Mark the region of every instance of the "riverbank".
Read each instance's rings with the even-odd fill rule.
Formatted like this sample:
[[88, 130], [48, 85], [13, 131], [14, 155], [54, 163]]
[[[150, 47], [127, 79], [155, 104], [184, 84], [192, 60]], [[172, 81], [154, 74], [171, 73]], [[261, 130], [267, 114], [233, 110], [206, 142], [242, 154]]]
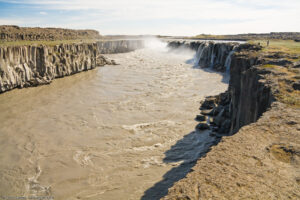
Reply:
[[[300, 175], [300, 118], [299, 67], [299, 46], [295, 45], [280, 45], [264, 46], [261, 50], [236, 52], [233, 56], [230, 72], [231, 77], [228, 92], [230, 96], [229, 110], [230, 128], [228, 134], [234, 136], [225, 136], [217, 132], [222, 139], [220, 143], [212, 148], [205, 156], [201, 158], [186, 177], [174, 184], [167, 195], [162, 199], [299, 199], [300, 195], [299, 179]], [[211, 116], [218, 119], [224, 115]]]

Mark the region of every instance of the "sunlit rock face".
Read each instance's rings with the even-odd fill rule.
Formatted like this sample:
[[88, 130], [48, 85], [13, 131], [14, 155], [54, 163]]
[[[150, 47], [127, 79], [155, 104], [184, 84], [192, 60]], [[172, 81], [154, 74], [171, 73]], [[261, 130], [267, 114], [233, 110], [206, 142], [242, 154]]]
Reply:
[[53, 46], [46, 46], [42, 45], [38, 46], [18, 46], [0, 47], [0, 92], [4, 92], [11, 89], [19, 87], [19, 88], [39, 85], [44, 84], [49, 84], [53, 79], [70, 75], [84, 71], [93, 69], [98, 66], [102, 66], [106, 64], [110, 64], [110, 61], [106, 60], [101, 54], [108, 53], [120, 53], [132, 51], [143, 47], [143, 42], [139, 40], [120, 40], [116, 41], [108, 41], [86, 44], [83, 43], [79, 44], [64, 44]]

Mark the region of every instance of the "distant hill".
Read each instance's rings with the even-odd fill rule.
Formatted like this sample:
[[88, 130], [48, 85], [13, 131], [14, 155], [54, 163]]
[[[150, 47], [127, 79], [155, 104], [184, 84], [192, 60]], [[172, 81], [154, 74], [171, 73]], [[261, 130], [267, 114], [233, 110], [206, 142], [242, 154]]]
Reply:
[[229, 35], [217, 35], [201, 34], [194, 37], [189, 37], [195, 39], [200, 39], [219, 40], [255, 40], [270, 39], [274, 39], [293, 40], [300, 40], [300, 32], [273, 32], [269, 33], [264, 33], [260, 34], [254, 33], [243, 34]]
[[21, 40], [29, 41], [37, 41], [41, 40], [45, 41], [64, 40], [87, 39], [97, 39], [101, 38], [101, 36], [98, 31], [94, 30], [77, 30], [69, 29], [57, 28], [53, 28], [27, 27], [22, 27], [10, 25], [4, 25], [0, 26], [0, 40], [3, 41], [23, 41]]

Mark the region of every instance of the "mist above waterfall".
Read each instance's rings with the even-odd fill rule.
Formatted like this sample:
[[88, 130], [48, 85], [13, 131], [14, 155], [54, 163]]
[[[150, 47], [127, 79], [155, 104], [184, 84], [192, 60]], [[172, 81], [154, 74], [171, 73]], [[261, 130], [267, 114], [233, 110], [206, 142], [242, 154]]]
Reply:
[[183, 46], [181, 46], [177, 48], [172, 48], [168, 45], [169, 43], [169, 41], [155, 37], [149, 37], [145, 39], [144, 40], [144, 44], [145, 48], [153, 52], [166, 54], [166, 56], [172, 56], [179, 57], [183, 58], [187, 60], [187, 63], [193, 64], [196, 53], [195, 51], [187, 47]]
[[166, 54], [164, 55], [168, 56], [172, 56], [179, 57], [186, 59], [186, 63], [194, 66], [195, 67], [209, 68], [213, 70], [229, 73], [231, 61], [231, 58], [236, 48], [240, 42], [224, 41], [187, 41], [175, 40], [171, 41], [164, 39], [160, 39], [156, 37], [149, 37], [144, 40], [144, 44], [145, 48], [153, 52]]
[[153, 50], [158, 51], [166, 52], [168, 50], [167, 46], [167, 42], [161, 40], [155, 37], [151, 37], [144, 39], [144, 42], [145, 48]]

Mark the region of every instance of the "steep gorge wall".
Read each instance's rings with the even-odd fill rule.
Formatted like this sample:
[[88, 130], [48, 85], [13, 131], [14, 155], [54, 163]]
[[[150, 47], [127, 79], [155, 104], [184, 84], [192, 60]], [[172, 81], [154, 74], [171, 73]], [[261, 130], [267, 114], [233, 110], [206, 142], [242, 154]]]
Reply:
[[50, 83], [53, 79], [70, 75], [95, 68], [98, 66], [102, 66], [111, 63], [100, 54], [107, 53], [120, 53], [132, 51], [143, 47], [143, 41], [139, 40], [119, 40], [117, 41], [106, 41], [87, 44], [83, 43], [77, 44], [64, 44], [53, 46], [46, 46], [42, 45], [38, 46], [14, 46], [0, 47], [0, 93], [10, 90], [14, 88], [18, 88], [41, 85]]
[[232, 42], [219, 42], [197, 41], [171, 41], [168, 46], [171, 48], [188, 48], [194, 50], [195, 52], [194, 64], [203, 68], [209, 68], [218, 71], [226, 72], [225, 76], [231, 75], [227, 92], [216, 97], [208, 97], [204, 104], [209, 106], [202, 106], [200, 109], [202, 114], [210, 116], [212, 120], [210, 125], [214, 126], [214, 130], [221, 133], [234, 134], [243, 126], [256, 121], [270, 106], [274, 99], [270, 88], [266, 83], [263, 76], [267, 71], [254, 67], [263, 63], [257, 56], [249, 56], [261, 49], [257, 46]]
[[113, 40], [109, 41], [103, 41], [97, 42], [97, 47], [98, 53], [103, 54], [108, 54], [121, 53], [125, 53], [131, 51], [135, 51], [133, 50], [139, 49], [144, 47], [144, 41], [142, 40]]
[[260, 68], [258, 68], [262, 62], [258, 57], [251, 57], [248, 51], [246, 54], [238, 53], [233, 56], [231, 65], [230, 70], [230, 79], [228, 91], [231, 99], [230, 104], [230, 111], [231, 121], [230, 134], [234, 134], [243, 126], [249, 124], [258, 120], [262, 115], [271, 105], [271, 103], [275, 100], [271, 89], [271, 85], [265, 80], [264, 75], [270, 73]]

